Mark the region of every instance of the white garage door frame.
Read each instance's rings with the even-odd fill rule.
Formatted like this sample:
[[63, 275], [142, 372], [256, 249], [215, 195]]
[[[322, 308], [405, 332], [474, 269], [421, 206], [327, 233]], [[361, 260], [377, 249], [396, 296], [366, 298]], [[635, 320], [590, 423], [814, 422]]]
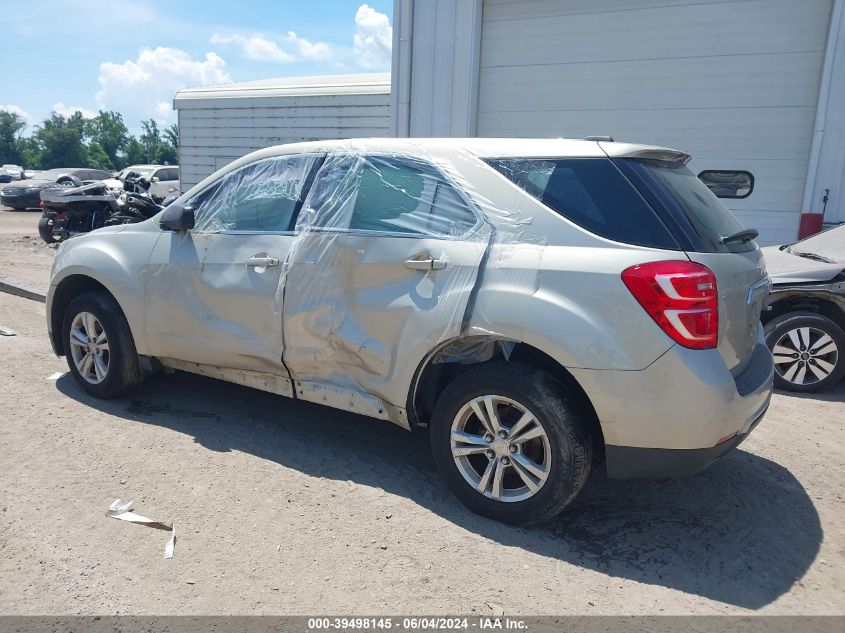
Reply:
[[831, 18], [815, 123], [802, 208], [802, 233], [810, 233], [821, 227], [822, 221], [830, 223], [845, 223], [845, 0], [835, 0]]

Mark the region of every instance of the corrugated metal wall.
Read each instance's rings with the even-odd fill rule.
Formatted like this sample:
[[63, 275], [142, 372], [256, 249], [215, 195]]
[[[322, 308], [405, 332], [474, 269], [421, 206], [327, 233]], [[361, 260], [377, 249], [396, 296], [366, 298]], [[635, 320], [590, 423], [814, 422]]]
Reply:
[[219, 168], [252, 151], [274, 145], [302, 141], [341, 138], [368, 137], [385, 137], [389, 135], [389, 92], [378, 94], [348, 94], [271, 97], [253, 96], [192, 99], [178, 104], [178, 117], [180, 137], [180, 165], [182, 189], [186, 190]]
[[755, 175], [756, 187], [749, 199], [725, 201], [746, 225], [760, 228], [763, 242], [785, 242], [795, 238], [801, 206], [831, 7], [831, 0], [530, 0], [484, 0], [478, 107], [478, 136], [576, 137], [609, 134], [620, 140], [677, 147], [694, 155], [691, 169], [747, 169]]

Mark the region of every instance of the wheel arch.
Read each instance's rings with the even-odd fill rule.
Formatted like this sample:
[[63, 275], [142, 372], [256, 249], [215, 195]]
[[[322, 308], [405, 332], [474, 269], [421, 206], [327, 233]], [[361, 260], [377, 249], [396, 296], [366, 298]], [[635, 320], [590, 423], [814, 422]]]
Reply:
[[604, 450], [604, 437], [598, 417], [590, 398], [578, 381], [564, 366], [548, 354], [528, 343], [496, 336], [476, 335], [452, 339], [443, 343], [429, 353], [418, 366], [411, 384], [406, 406], [410, 427], [426, 425], [439, 394], [462, 373], [473, 367], [494, 361], [521, 362], [545, 371], [557, 380], [582, 414], [594, 441], [595, 450], [602, 454]]
[[75, 297], [88, 292], [104, 292], [114, 299], [119, 307], [124, 318], [126, 317], [125, 312], [118, 298], [103, 283], [88, 275], [78, 273], [69, 275], [61, 280], [52, 291], [48, 317], [50, 321], [50, 338], [53, 349], [57, 356], [64, 356], [66, 352], [61, 332], [64, 315], [70, 303]]
[[793, 312], [813, 312], [826, 317], [845, 330], [845, 298], [830, 292], [803, 292], [799, 289], [789, 291], [773, 294], [769, 300], [768, 309], [763, 312], [761, 316], [764, 325], [778, 317]]

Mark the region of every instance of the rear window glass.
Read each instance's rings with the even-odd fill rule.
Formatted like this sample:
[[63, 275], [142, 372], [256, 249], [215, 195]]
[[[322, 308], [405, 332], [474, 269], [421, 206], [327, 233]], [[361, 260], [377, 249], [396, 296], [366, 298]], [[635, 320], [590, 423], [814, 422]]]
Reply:
[[593, 233], [614, 241], [663, 249], [676, 250], [680, 247], [654, 212], [609, 159], [551, 159], [508, 158], [487, 160], [488, 164], [517, 186], [562, 216]]
[[634, 183], [642, 188], [643, 195], [648, 199], [652, 199], [660, 211], [668, 214], [691, 244], [691, 250], [707, 252], [724, 252], [730, 250], [747, 250], [755, 248], [753, 243], [725, 245], [723, 239], [741, 231], [745, 228], [707, 186], [683, 164], [654, 160], [632, 159], [619, 159], [618, 163], [626, 173], [633, 172]]

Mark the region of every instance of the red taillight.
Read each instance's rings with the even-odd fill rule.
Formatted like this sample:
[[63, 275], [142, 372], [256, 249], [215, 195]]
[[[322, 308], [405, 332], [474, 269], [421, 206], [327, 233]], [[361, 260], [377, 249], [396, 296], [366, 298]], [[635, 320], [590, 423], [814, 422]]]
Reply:
[[622, 272], [622, 279], [625, 285], [656, 323], [676, 342], [688, 348], [697, 349], [716, 348], [718, 339], [718, 298], [715, 274], [708, 267], [689, 261], [660, 261], [633, 266]]
[[45, 206], [43, 199], [39, 204], [39, 207], [43, 209]]

